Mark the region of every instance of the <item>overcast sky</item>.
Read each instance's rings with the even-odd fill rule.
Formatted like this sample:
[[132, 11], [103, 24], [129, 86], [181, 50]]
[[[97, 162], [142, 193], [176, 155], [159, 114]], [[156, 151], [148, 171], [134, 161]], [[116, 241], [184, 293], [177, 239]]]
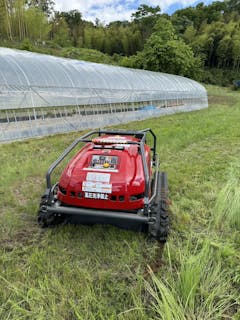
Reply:
[[146, 4], [150, 6], [155, 6], [159, 5], [162, 12], [166, 12], [170, 14], [176, 10], [184, 7], [191, 6], [195, 5], [200, 2], [209, 3], [213, 0], [204, 0], [200, 1], [192, 0], [146, 0], [148, 1], [140, 0], [79, 0], [55, 0], [55, 10], [60, 11], [69, 11], [74, 9], [78, 9], [82, 14], [85, 20], [90, 20], [94, 22], [96, 18], [99, 18], [101, 22], [109, 23], [110, 21], [123, 20], [130, 20], [131, 14], [136, 11], [140, 4]]

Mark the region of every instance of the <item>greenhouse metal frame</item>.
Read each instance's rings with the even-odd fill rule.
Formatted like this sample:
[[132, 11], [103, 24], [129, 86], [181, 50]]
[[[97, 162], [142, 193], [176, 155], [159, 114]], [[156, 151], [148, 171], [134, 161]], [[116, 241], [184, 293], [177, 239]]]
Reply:
[[0, 141], [7, 141], [83, 129], [100, 127], [129, 121], [138, 120], [170, 113], [197, 110], [208, 106], [207, 94], [205, 88], [194, 80], [175, 75], [94, 63], [79, 60], [75, 60], [6, 48], [0, 48]]

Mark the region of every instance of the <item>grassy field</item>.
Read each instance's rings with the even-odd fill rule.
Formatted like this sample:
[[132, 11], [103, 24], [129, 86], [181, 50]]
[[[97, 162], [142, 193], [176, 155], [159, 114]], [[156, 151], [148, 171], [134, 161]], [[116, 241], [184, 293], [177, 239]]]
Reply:
[[151, 127], [158, 136], [158, 150], [160, 154], [162, 170], [167, 171], [169, 178], [171, 205], [171, 232], [168, 243], [163, 248], [159, 248], [156, 243], [150, 241], [142, 234], [122, 230], [109, 226], [62, 226], [52, 229], [40, 229], [36, 222], [36, 215], [41, 194], [45, 186], [45, 173], [48, 167], [72, 140], [79, 135], [75, 133], [0, 145], [1, 163], [0, 174], [0, 319], [18, 320], [23, 319], [53, 320], [94, 319], [157, 319], [170, 320], [195, 319], [199, 320], [218, 319], [240, 319], [240, 126], [240, 94], [229, 90], [215, 87], [208, 87], [210, 105], [209, 109], [190, 113], [167, 116], [129, 124], [120, 127], [135, 129]]

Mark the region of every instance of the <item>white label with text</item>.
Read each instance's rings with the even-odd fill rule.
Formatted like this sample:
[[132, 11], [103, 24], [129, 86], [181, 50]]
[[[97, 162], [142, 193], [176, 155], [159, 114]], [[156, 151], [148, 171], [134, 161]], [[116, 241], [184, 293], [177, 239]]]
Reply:
[[83, 181], [82, 187], [82, 191], [93, 192], [102, 193], [106, 193], [108, 194], [112, 192], [112, 184], [99, 182], [89, 181]]
[[85, 192], [85, 198], [92, 199], [104, 200], [108, 200], [108, 194], [101, 193]]
[[107, 173], [88, 172], [87, 175], [86, 180], [89, 181], [100, 182], [109, 183], [110, 181], [111, 174]]

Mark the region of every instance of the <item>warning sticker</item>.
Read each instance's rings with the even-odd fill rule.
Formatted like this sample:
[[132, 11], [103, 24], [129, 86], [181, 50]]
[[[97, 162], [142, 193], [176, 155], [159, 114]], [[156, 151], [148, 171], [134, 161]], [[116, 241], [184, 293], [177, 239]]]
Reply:
[[88, 172], [87, 175], [86, 180], [89, 181], [100, 182], [109, 183], [110, 181], [111, 174], [107, 173]]
[[101, 193], [111, 193], [112, 191], [112, 184], [99, 182], [93, 181], [83, 181], [82, 187], [82, 191], [94, 192]]

